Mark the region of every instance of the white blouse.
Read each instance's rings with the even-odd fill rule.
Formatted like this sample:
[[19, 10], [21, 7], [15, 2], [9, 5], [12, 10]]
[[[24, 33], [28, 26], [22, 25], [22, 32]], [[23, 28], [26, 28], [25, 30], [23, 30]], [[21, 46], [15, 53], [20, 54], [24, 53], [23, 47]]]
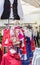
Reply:
[[[10, 16], [9, 18], [13, 18], [13, 8], [11, 8], [11, 9]], [[13, 0], [9, 0], [11, 4], [11, 7], [12, 7], [13, 2], [15, 1]]]

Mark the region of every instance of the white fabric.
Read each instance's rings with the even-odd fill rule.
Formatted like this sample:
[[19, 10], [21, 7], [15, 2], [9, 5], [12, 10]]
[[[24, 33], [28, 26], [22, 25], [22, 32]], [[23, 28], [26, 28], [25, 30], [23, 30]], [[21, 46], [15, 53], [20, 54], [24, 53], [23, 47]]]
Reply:
[[2, 14], [3, 13], [4, 1], [5, 0], [0, 0], [0, 19]]
[[37, 30], [36, 27], [33, 31], [33, 35], [37, 37]]
[[[11, 8], [10, 17], [8, 18], [13, 18], [13, 8]], [[11, 7], [14, 7], [12, 5], [14, 1], [15, 0], [9, 0], [11, 4]]]
[[22, 47], [24, 47], [24, 39], [20, 39], [22, 40]]
[[10, 36], [13, 36], [14, 34], [13, 29], [10, 29]]
[[5, 42], [5, 44], [8, 44], [8, 39], [6, 39]]
[[19, 34], [19, 30], [21, 29], [16, 29], [16, 33]]
[[36, 56], [35, 54], [35, 58], [33, 63], [31, 64], [34, 65], [40, 65], [40, 55], [38, 53]]
[[28, 55], [24, 54], [24, 59], [22, 60], [27, 60], [27, 56]]
[[40, 65], [40, 56], [39, 54], [36, 60], [36, 65]]
[[21, 21], [23, 18], [23, 13], [22, 6], [20, 0], [18, 0], [18, 16], [19, 14]]
[[32, 65], [40, 65], [40, 48], [36, 48], [33, 56]]
[[16, 37], [14, 37], [13, 40], [14, 44], [16, 41]]
[[3, 29], [1, 35], [2, 33], [2, 37], [4, 33]]
[[24, 32], [25, 36], [30, 37], [30, 41], [32, 38], [32, 33], [31, 29], [25, 29]]
[[0, 48], [2, 46], [0, 43]]
[[14, 1], [15, 0], [9, 0], [11, 4], [12, 5]]
[[10, 49], [10, 51], [13, 55], [14, 54], [17, 52], [13, 49]]
[[[20, 17], [20, 19], [23, 19], [23, 13], [21, 4], [20, 0], [18, 0], [18, 4], [17, 8], [18, 10], [18, 14]], [[1, 8], [0, 19], [1, 17], [3, 12], [4, 6], [4, 1], [6, 0], [0, 0], [0, 10]], [[13, 13], [12, 11], [13, 11], [11, 7], [11, 11], [10, 18], [13, 18], [13, 14], [12, 16]], [[13, 1], [13, 0], [10, 0], [12, 5]]]
[[24, 33], [26, 37], [28, 32], [27, 30], [28, 29], [24, 29]]

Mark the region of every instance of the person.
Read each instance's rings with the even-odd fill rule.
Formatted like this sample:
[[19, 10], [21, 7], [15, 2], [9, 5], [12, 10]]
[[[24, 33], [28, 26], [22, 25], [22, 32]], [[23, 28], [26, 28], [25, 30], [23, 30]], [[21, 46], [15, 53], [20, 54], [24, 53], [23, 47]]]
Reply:
[[[16, 20], [14, 19], [18, 20], [23, 19], [23, 14], [22, 7], [20, 1], [21, 0], [2, 0], [3, 3], [2, 4], [0, 7], [1, 11], [0, 15], [1, 19], [13, 19]], [[2, 9], [1, 10], [1, 8], [2, 8]]]

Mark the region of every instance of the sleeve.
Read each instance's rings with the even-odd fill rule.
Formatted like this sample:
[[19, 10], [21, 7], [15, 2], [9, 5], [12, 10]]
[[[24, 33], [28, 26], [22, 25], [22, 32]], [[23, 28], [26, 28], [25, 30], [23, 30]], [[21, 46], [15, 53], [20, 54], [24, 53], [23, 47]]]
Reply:
[[22, 6], [20, 0], [18, 0], [18, 5], [17, 10], [18, 8], [18, 14], [21, 20], [23, 20], [23, 13]]
[[3, 8], [4, 4], [4, 0], [0, 0], [0, 19], [3, 12], [3, 10], [4, 6]]

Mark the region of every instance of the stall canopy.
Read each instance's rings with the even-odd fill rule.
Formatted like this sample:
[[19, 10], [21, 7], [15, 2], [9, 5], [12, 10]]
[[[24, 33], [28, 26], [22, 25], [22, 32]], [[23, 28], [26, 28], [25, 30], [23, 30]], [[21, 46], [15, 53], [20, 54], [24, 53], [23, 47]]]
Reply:
[[40, 8], [40, 0], [23, 0], [23, 1], [28, 3], [36, 7]]

